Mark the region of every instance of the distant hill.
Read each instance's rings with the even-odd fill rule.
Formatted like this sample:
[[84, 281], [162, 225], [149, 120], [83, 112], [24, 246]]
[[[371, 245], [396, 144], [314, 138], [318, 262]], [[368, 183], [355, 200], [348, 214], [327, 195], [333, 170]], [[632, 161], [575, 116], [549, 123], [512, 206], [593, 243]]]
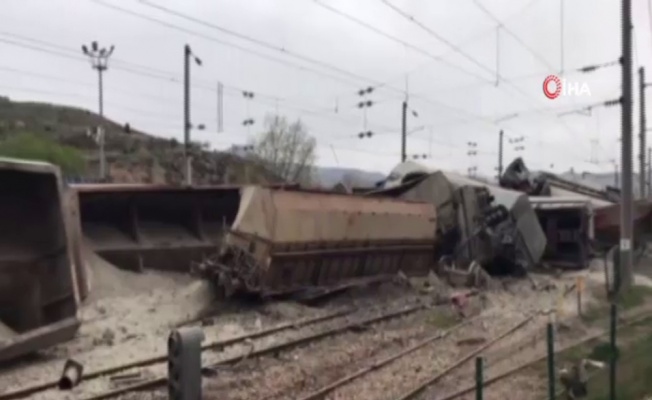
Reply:
[[[140, 182], [177, 184], [183, 182], [183, 145], [176, 140], [157, 137], [130, 128], [105, 119], [106, 136], [105, 147], [110, 176], [113, 182]], [[0, 97], [0, 140], [18, 132], [25, 132], [52, 137], [58, 142], [80, 149], [85, 157], [89, 176], [72, 178], [93, 179], [98, 170], [99, 160], [97, 142], [89, 134], [92, 127], [98, 126], [100, 119], [98, 115], [90, 111], [78, 108], [45, 103], [25, 102], [15, 102], [6, 97]], [[193, 158], [193, 182], [198, 184], [241, 183], [270, 183], [281, 181], [260, 165], [228, 152], [208, 151], [201, 143], [191, 143], [191, 151]]]

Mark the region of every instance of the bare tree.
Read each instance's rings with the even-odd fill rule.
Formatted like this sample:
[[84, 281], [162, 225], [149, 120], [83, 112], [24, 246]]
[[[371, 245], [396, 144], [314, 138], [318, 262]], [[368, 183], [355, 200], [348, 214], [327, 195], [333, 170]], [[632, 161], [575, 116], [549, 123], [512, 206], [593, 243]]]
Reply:
[[266, 117], [265, 126], [265, 131], [252, 141], [252, 154], [265, 164], [268, 169], [279, 177], [289, 182], [297, 182], [303, 185], [312, 184], [316, 156], [315, 152], [316, 140], [308, 133], [304, 124], [300, 120], [289, 124], [286, 118], [276, 115]]

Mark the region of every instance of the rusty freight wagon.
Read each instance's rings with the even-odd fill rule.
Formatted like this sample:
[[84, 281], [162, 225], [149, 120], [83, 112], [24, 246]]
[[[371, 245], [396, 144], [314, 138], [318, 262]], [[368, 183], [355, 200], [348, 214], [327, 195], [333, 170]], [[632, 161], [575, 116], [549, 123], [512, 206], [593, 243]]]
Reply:
[[86, 286], [81, 265], [74, 262], [70, 227], [64, 209], [66, 208], [59, 168], [46, 163], [0, 158], [0, 363], [34, 352], [73, 338], [80, 324], [76, 316], [78, 303], [85, 297]]
[[227, 295], [240, 291], [268, 296], [336, 286], [358, 281], [371, 280], [393, 276], [401, 270], [408, 275], [426, 274], [433, 263], [436, 227], [435, 208], [430, 204], [383, 198], [369, 198], [331, 193], [251, 187], [241, 189], [241, 198], [238, 213], [223, 242], [218, 255], [202, 264], [201, 268]]

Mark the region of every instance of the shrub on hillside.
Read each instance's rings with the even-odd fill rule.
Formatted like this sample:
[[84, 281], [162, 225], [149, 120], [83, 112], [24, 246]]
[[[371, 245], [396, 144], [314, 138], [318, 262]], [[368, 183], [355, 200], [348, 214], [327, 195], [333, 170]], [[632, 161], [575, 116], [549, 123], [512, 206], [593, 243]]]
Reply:
[[0, 142], [0, 157], [8, 157], [27, 160], [42, 161], [56, 165], [60, 167], [63, 174], [70, 175], [79, 175], [83, 173], [85, 168], [85, 161], [82, 154], [75, 148], [59, 144], [49, 138], [27, 133], [23, 133], [7, 137]]

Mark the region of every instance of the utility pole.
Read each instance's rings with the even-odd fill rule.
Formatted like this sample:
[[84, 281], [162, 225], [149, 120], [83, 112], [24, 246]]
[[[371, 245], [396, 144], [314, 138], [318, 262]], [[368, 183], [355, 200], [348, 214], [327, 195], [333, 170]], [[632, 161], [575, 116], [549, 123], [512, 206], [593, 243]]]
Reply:
[[503, 170], [503, 147], [504, 135], [504, 131], [501, 129], [499, 133], [499, 138], [498, 159], [498, 181], [501, 178]]
[[613, 260], [614, 275], [612, 288], [610, 320], [610, 339], [609, 396], [611, 400], [617, 400], [617, 356], [618, 350], [616, 338], [617, 333], [618, 305], [619, 292], [622, 288], [629, 289], [633, 282], [632, 247], [633, 243], [633, 225], [632, 210], [633, 206], [632, 185], [632, 93], [632, 56], [631, 52], [632, 36], [631, 11], [631, 0], [622, 0], [621, 14], [622, 46], [622, 71], [621, 128], [621, 158], [622, 186], [620, 200], [620, 241], [618, 258]]
[[407, 157], [406, 152], [406, 148], [407, 126], [407, 111], [408, 103], [407, 105], [407, 99], [402, 102], [402, 124], [401, 147], [401, 162], [405, 162]]
[[475, 177], [477, 173], [478, 168], [475, 164], [475, 158], [478, 154], [477, 149], [477, 142], [467, 142], [467, 154], [469, 157], [470, 163], [468, 169], [467, 167], [467, 172], [469, 177]]
[[363, 118], [363, 127], [362, 131], [358, 133], [358, 137], [362, 139], [366, 137], [369, 138], [375, 134], [370, 130], [368, 129], [367, 110], [374, 105], [374, 101], [367, 98], [366, 96], [370, 95], [374, 91], [374, 87], [370, 86], [359, 90], [358, 93], [361, 99], [356, 106], [362, 110]]
[[223, 84], [220, 82], [218, 82], [217, 91], [217, 120], [218, 130], [217, 128], [218, 133], [222, 133], [223, 131]]
[[614, 184], [615, 188], [620, 189], [619, 179], [620, 175], [618, 164], [614, 162]]
[[639, 190], [640, 198], [646, 198], [646, 161], [645, 157], [646, 147], [646, 130], [645, 95], [646, 82], [645, 81], [645, 72], [644, 67], [640, 67], [639, 70], [640, 108], [639, 113], [640, 117], [639, 152]]
[[114, 50], [114, 46], [112, 44], [108, 49], [99, 47], [97, 41], [93, 41], [89, 49], [86, 45], [82, 45], [82, 51], [90, 59], [92, 68], [98, 71], [99, 97], [99, 106], [100, 124], [97, 128], [96, 133], [96, 137], [99, 147], [99, 176], [102, 181], [106, 178], [105, 136], [103, 124], [104, 123], [103, 108], [103, 72], [108, 69], [108, 60]]
[[648, 196], [652, 195], [652, 147], [648, 147], [647, 164], [647, 192]]
[[622, 177], [621, 182], [620, 225], [621, 225], [620, 238], [620, 282], [623, 288], [627, 288], [631, 285], [633, 277], [632, 264], [633, 224], [632, 213], [633, 204], [632, 181], [633, 174], [632, 161], [632, 65], [632, 35], [631, 12], [631, 0], [622, 0], [622, 87], [623, 93], [622, 97], [621, 130], [621, 161], [620, 165]]
[[201, 60], [192, 53], [190, 46], [186, 44], [184, 48], [184, 151], [185, 173], [185, 183], [188, 185], [192, 185], [192, 162], [190, 152], [190, 131], [191, 127], [190, 114], [190, 58], [192, 57], [197, 65], [201, 67]]

